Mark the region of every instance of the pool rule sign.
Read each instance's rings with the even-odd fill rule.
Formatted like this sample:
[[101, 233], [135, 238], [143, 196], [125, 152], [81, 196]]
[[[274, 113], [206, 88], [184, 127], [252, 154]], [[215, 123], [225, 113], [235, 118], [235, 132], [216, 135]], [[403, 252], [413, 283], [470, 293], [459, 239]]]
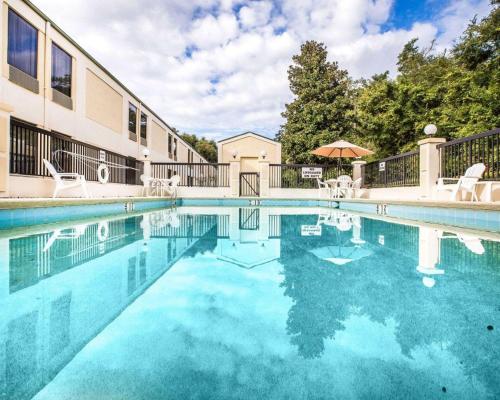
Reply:
[[320, 167], [302, 167], [302, 178], [310, 178], [308, 179], [322, 178], [322, 168]]

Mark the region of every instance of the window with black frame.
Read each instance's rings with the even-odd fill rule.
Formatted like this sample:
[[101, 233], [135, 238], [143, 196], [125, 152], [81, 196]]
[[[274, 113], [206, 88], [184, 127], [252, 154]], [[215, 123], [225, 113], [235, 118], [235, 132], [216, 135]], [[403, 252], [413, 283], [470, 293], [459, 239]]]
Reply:
[[173, 155], [174, 161], [177, 161], [177, 140], [178, 139], [174, 138], [173, 145]]
[[168, 152], [169, 158], [173, 158], [172, 153], [172, 136], [170, 133], [168, 136]]
[[140, 125], [140, 132], [141, 144], [146, 145], [147, 145], [147, 115], [141, 112]]
[[36, 79], [37, 77], [37, 64], [38, 42], [38, 30], [10, 8], [8, 11], [8, 45], [7, 60], [8, 64]]
[[128, 125], [129, 133], [129, 138], [136, 141], [137, 139], [137, 107], [135, 106], [131, 103], [129, 103], [129, 121]]
[[52, 88], [67, 96], [71, 98], [72, 65], [72, 57], [58, 46], [54, 43], [52, 43]]

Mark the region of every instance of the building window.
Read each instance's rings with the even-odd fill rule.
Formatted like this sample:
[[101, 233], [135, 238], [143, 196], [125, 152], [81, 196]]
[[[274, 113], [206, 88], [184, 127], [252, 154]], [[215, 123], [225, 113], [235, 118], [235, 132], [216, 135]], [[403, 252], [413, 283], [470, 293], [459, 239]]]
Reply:
[[173, 145], [173, 155], [174, 161], [177, 161], [177, 138], [174, 138]]
[[143, 144], [147, 144], [147, 115], [141, 112], [140, 125], [140, 131], [141, 143]]
[[137, 132], [137, 107], [135, 106], [131, 103], [129, 103], [129, 121], [128, 128], [130, 133], [136, 134]]
[[38, 38], [38, 31], [29, 23], [9, 8], [8, 15], [8, 64], [20, 70], [36, 79], [37, 77], [37, 60]]
[[172, 136], [170, 133], [168, 136], [168, 152], [169, 158], [173, 158], [172, 155]]
[[69, 97], [71, 97], [72, 64], [72, 57], [53, 42], [52, 47], [52, 88], [60, 92]]

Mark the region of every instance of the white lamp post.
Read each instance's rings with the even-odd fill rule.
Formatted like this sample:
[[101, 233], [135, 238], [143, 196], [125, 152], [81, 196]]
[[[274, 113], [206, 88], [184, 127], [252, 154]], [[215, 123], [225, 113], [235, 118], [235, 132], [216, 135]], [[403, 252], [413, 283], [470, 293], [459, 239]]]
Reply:
[[433, 124], [429, 124], [424, 127], [424, 132], [427, 136], [431, 136], [436, 134], [438, 129], [437, 130], [437, 126]]

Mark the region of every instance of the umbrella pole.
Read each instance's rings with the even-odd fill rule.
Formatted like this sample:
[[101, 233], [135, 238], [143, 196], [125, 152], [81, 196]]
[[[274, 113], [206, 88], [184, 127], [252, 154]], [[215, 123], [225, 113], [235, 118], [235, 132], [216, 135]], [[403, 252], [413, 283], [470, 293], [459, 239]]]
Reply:
[[337, 168], [337, 179], [340, 175], [340, 173], [341, 167], [340, 169], [341, 164], [342, 152], [343, 149], [341, 147], [339, 157], [338, 156]]

